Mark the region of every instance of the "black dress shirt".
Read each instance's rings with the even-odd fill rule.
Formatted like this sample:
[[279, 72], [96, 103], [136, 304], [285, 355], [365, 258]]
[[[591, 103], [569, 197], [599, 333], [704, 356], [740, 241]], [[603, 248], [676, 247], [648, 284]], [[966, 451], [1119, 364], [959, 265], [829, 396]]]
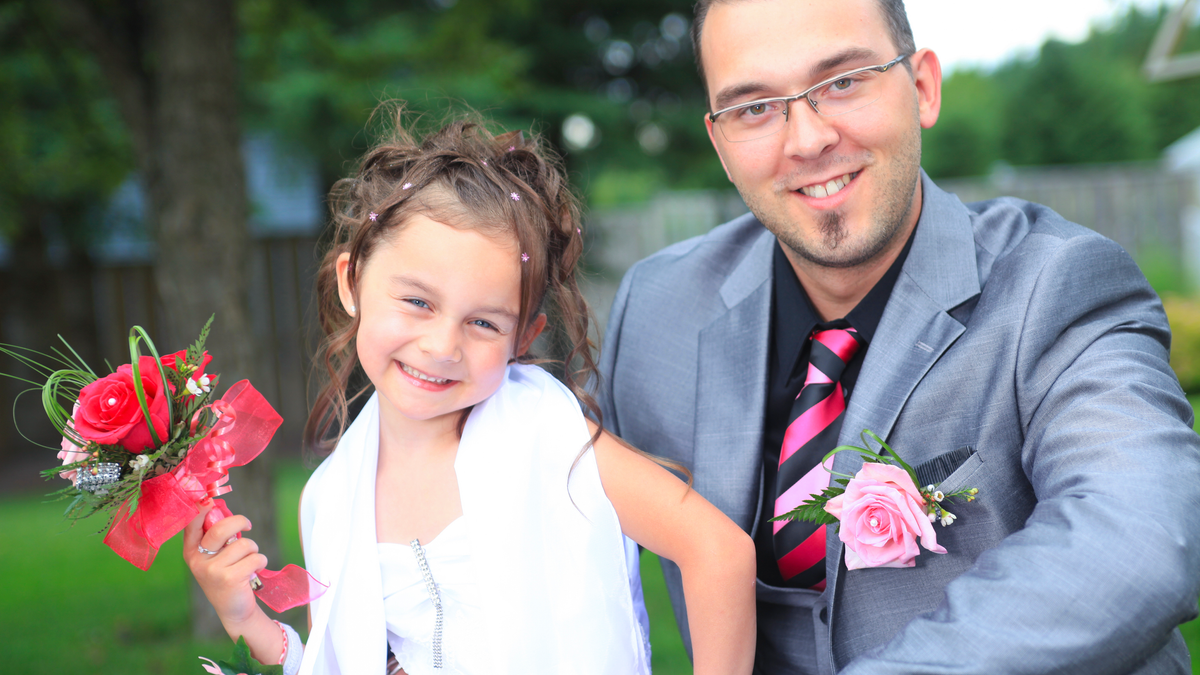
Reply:
[[[767, 519], [774, 517], [774, 503], [777, 496], [776, 481], [781, 446], [788, 425], [792, 406], [804, 383], [809, 355], [809, 335], [821, 321], [778, 242], [774, 251], [773, 287], [767, 389], [763, 445], [764, 478], [762, 508], [755, 537], [758, 577], [763, 583], [778, 587], [788, 587], [778, 568], [772, 539], [773, 529]], [[840, 380], [848, 404], [866, 354], [912, 243], [912, 234], [889, 269], [871, 290], [844, 318], [866, 341], [846, 367]], [[815, 467], [821, 456], [813, 456], [809, 464]]]

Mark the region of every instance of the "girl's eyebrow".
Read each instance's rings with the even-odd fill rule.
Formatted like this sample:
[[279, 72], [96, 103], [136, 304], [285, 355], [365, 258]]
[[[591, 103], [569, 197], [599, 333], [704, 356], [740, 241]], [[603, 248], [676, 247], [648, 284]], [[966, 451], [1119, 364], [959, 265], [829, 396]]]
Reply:
[[389, 277], [388, 281], [390, 286], [408, 286], [416, 288], [424, 293], [432, 295], [436, 294], [435, 290], [430, 286], [419, 279], [415, 277], [403, 274], [397, 274]]
[[[430, 286], [418, 278], [409, 275], [401, 274], [397, 274], [389, 277], [388, 281], [390, 286], [404, 286], [416, 288], [423, 293], [430, 296], [436, 296], [437, 292]], [[498, 307], [488, 306], [477, 309], [479, 313], [494, 315], [516, 322], [520, 316], [504, 307]]]

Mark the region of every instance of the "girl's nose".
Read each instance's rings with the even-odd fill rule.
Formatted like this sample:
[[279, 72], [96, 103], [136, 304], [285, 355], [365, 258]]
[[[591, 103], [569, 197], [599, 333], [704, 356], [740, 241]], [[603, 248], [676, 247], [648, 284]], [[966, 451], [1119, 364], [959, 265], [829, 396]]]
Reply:
[[438, 321], [423, 335], [419, 345], [422, 351], [435, 361], [452, 363], [461, 360], [462, 354], [459, 339], [459, 333], [457, 325], [447, 325], [451, 322], [443, 321]]

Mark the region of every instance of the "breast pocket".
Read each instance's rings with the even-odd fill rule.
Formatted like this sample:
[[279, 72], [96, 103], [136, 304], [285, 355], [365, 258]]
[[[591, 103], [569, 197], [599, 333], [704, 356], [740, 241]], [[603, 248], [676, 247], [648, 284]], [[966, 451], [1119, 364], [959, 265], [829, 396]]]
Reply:
[[950, 493], [966, 485], [969, 478], [982, 464], [982, 459], [972, 446], [965, 446], [937, 456], [918, 465], [914, 469], [921, 486], [930, 485], [938, 485], [938, 489], [945, 493]]

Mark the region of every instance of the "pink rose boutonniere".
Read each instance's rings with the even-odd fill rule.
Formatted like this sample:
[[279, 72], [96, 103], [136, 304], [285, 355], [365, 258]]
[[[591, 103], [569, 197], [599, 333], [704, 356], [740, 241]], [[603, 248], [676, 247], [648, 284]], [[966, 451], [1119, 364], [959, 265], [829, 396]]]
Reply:
[[832, 485], [791, 511], [772, 520], [805, 520], [825, 524], [839, 523], [838, 536], [846, 548], [846, 565], [848, 569], [879, 567], [912, 567], [919, 552], [918, 544], [931, 552], [943, 554], [948, 551], [938, 544], [933, 524], [939, 520], [945, 528], [957, 518], [943, 506], [950, 497], [973, 501], [979, 490], [967, 487], [945, 495], [934, 484], [919, 488], [915, 471], [872, 431], [863, 430], [863, 444], [869, 446], [868, 435], [882, 447], [879, 454], [858, 446], [839, 446], [825, 456], [822, 465], [838, 452], [849, 450], [863, 455], [864, 464], [854, 476], [838, 474]]

